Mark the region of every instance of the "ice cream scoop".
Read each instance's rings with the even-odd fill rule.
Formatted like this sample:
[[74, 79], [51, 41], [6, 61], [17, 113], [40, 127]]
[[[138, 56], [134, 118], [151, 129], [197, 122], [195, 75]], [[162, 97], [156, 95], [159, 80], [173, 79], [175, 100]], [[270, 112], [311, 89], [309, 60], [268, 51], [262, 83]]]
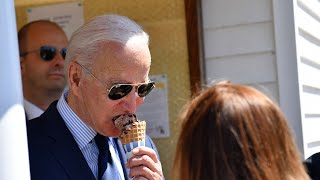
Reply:
[[124, 137], [128, 132], [129, 131], [132, 129], [132, 126], [135, 126], [136, 122], [139, 122], [139, 120], [137, 119], [135, 114], [130, 114], [132, 115], [121, 115], [114, 120], [114, 123], [117, 128], [122, 131], [121, 136], [120, 134], [120, 138]]

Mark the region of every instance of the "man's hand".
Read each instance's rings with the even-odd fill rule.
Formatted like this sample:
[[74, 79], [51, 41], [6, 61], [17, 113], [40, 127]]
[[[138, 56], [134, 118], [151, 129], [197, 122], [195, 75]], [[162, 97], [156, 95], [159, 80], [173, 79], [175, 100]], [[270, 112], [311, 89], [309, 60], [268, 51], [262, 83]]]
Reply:
[[131, 169], [130, 170], [129, 176], [135, 180], [146, 180], [144, 179], [151, 180], [162, 180], [163, 178], [162, 167], [157, 155], [153, 149], [146, 147], [138, 147], [132, 150], [132, 151], [134, 155], [128, 162], [125, 166]]

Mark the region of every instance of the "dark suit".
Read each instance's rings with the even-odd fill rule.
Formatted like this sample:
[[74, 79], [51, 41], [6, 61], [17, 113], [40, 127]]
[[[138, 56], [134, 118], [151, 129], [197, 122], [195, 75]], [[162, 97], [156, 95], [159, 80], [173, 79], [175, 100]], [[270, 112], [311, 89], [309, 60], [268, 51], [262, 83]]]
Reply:
[[[80, 180], [95, 180], [95, 177], [92, 172], [71, 133], [65, 124], [56, 107], [58, 101], [54, 101], [49, 107], [41, 116], [30, 121], [27, 121], [27, 127], [28, 139], [29, 153], [31, 176], [31, 180], [65, 180], [69, 179]], [[128, 179], [128, 172], [124, 165], [126, 162], [126, 156], [121, 144], [118, 142], [117, 147], [120, 157], [125, 179]], [[158, 153], [154, 144], [148, 136], [146, 139], [146, 146], [152, 148]]]
[[305, 161], [305, 163], [308, 173], [312, 180], [320, 180], [320, 153], [315, 153], [317, 154], [314, 154]]

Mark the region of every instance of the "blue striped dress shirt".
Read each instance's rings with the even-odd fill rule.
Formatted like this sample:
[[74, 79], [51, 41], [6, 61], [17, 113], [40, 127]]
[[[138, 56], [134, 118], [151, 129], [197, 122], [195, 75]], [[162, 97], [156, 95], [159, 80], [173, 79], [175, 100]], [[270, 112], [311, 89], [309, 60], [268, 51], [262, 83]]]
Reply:
[[[88, 164], [91, 170], [96, 178], [97, 180], [98, 174], [98, 160], [99, 150], [96, 144], [95, 143], [94, 138], [97, 134], [94, 129], [93, 129], [85, 124], [73, 111], [69, 106], [66, 101], [67, 95], [68, 97], [69, 92], [67, 90], [60, 98], [57, 104], [57, 108], [59, 112], [78, 145]], [[110, 137], [110, 141], [115, 150], [118, 157], [117, 161], [120, 162], [120, 161], [116, 146], [113, 142], [115, 142]], [[119, 171], [121, 175], [123, 179], [123, 173], [122, 168], [118, 167]]]

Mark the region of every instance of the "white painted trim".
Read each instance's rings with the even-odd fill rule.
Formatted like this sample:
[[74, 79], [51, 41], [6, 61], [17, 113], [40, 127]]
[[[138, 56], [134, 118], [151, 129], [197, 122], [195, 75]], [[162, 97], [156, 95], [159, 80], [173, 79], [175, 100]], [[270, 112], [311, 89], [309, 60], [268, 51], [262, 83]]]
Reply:
[[1, 41], [0, 46], [0, 82], [1, 86], [0, 91], [0, 146], [1, 144], [0, 153], [0, 180], [30, 180], [29, 164], [26, 129], [26, 123], [24, 111], [22, 103], [23, 102], [21, 82], [20, 67], [18, 48], [17, 35], [16, 19], [15, 15], [14, 2], [13, 0], [1, 0], [0, 11], [0, 37]]
[[276, 60], [278, 74], [279, 92], [279, 100], [280, 106], [288, 120], [290, 125], [293, 129], [297, 145], [304, 158], [304, 148], [301, 117], [300, 99], [299, 96], [300, 89], [298, 75], [298, 70], [297, 63], [298, 59], [296, 49], [296, 27], [294, 21], [294, 8], [296, 1], [288, 0], [273, 0], [273, 7], [274, 21]]

